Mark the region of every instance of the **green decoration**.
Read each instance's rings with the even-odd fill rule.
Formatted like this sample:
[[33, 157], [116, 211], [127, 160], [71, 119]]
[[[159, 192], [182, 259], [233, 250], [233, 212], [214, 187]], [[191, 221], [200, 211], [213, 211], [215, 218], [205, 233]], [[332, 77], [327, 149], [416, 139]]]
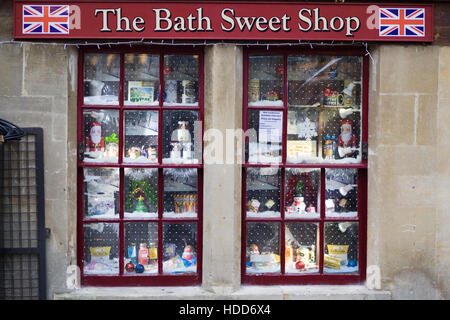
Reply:
[[296, 193], [296, 196], [302, 196], [303, 194], [303, 190], [304, 184], [302, 180], [299, 180], [296, 185], [295, 189]]
[[144, 203], [144, 198], [143, 196], [139, 196], [138, 198], [138, 202], [136, 206], [135, 211], [140, 212], [148, 212], [146, 207]]
[[112, 143], [113, 142], [118, 144], [119, 142], [119, 140], [116, 134], [114, 133], [112, 133], [112, 134], [104, 139], [106, 144]]
[[[140, 199], [136, 198], [141, 196], [150, 204], [156, 208], [158, 201], [157, 195], [157, 191], [148, 181], [144, 180], [131, 180], [128, 194], [125, 200], [126, 211], [130, 212], [134, 210], [138, 211], [136, 205], [136, 209], [133, 204], [135, 199], [138, 199], [138, 205]], [[144, 204], [142, 198], [142, 203]]]

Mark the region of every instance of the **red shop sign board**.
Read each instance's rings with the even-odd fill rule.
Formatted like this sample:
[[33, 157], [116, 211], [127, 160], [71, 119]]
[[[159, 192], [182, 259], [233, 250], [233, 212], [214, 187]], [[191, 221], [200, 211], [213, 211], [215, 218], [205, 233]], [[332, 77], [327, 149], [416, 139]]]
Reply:
[[14, 8], [14, 38], [19, 39], [139, 39], [242, 40], [264, 40], [379, 41], [433, 42], [433, 4], [374, 4], [336, 3], [246, 2], [215, 3], [205, 2], [121, 2], [82, 1], [60, 2], [16, 1]]

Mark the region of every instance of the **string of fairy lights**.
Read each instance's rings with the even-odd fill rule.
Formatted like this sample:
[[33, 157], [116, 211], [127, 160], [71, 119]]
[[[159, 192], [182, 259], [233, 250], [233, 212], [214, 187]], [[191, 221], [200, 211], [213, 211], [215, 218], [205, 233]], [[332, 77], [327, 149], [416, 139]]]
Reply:
[[0, 41], [0, 45], [11, 45], [11, 44], [23, 46], [24, 44], [33, 45], [58, 46], [63, 46], [65, 50], [68, 47], [89, 47], [96, 46], [99, 50], [103, 47], [108, 47], [129, 45], [131, 47], [134, 45], [148, 45], [155, 46], [159, 45], [170, 46], [190, 46], [194, 47], [199, 46], [214, 46], [223, 45], [249, 47], [264, 47], [268, 50], [272, 47], [278, 47], [309, 46], [312, 50], [314, 47], [335, 46], [363, 46], [366, 52], [365, 55], [369, 57], [374, 65], [375, 61], [368, 49], [368, 43], [356, 41], [340, 42], [333, 41], [327, 42], [315, 42], [298, 40], [298, 42], [262, 42], [258, 41], [248, 42], [209, 41], [205, 40], [203, 42], [199, 41], [193, 42], [177, 42], [174, 40], [148, 40], [142, 39], [140, 40], [108, 42], [92, 42], [88, 41], [82, 42], [55, 42], [41, 41], [37, 42], [27, 41], [18, 41], [14, 40]]

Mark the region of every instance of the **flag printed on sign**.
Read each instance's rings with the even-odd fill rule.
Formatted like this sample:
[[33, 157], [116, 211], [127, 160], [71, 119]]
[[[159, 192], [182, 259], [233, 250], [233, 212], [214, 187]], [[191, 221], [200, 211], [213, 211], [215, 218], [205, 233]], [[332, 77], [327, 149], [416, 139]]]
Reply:
[[69, 5], [23, 5], [23, 34], [69, 34]]
[[425, 9], [421, 8], [379, 8], [379, 36], [384, 37], [425, 37]]

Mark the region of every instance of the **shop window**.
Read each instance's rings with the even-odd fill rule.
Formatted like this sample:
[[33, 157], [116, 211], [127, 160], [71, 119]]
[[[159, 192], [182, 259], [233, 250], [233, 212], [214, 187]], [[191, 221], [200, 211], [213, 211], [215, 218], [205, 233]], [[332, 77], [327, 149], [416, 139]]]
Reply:
[[244, 179], [242, 221], [242, 283], [263, 284], [355, 283], [364, 281], [366, 264], [366, 195], [367, 157], [367, 57], [357, 49], [348, 51], [313, 50], [303, 51], [281, 50], [266, 50], [262, 51], [247, 49], [245, 53], [244, 66], [244, 96], [243, 121], [247, 136], [243, 174]]
[[201, 132], [203, 127], [203, 56], [201, 50], [178, 52], [160, 48], [142, 49], [127, 48], [119, 51], [83, 50], [80, 54], [80, 84], [78, 110], [78, 261], [83, 285], [181, 285], [198, 284], [201, 280], [202, 181], [203, 177]]

